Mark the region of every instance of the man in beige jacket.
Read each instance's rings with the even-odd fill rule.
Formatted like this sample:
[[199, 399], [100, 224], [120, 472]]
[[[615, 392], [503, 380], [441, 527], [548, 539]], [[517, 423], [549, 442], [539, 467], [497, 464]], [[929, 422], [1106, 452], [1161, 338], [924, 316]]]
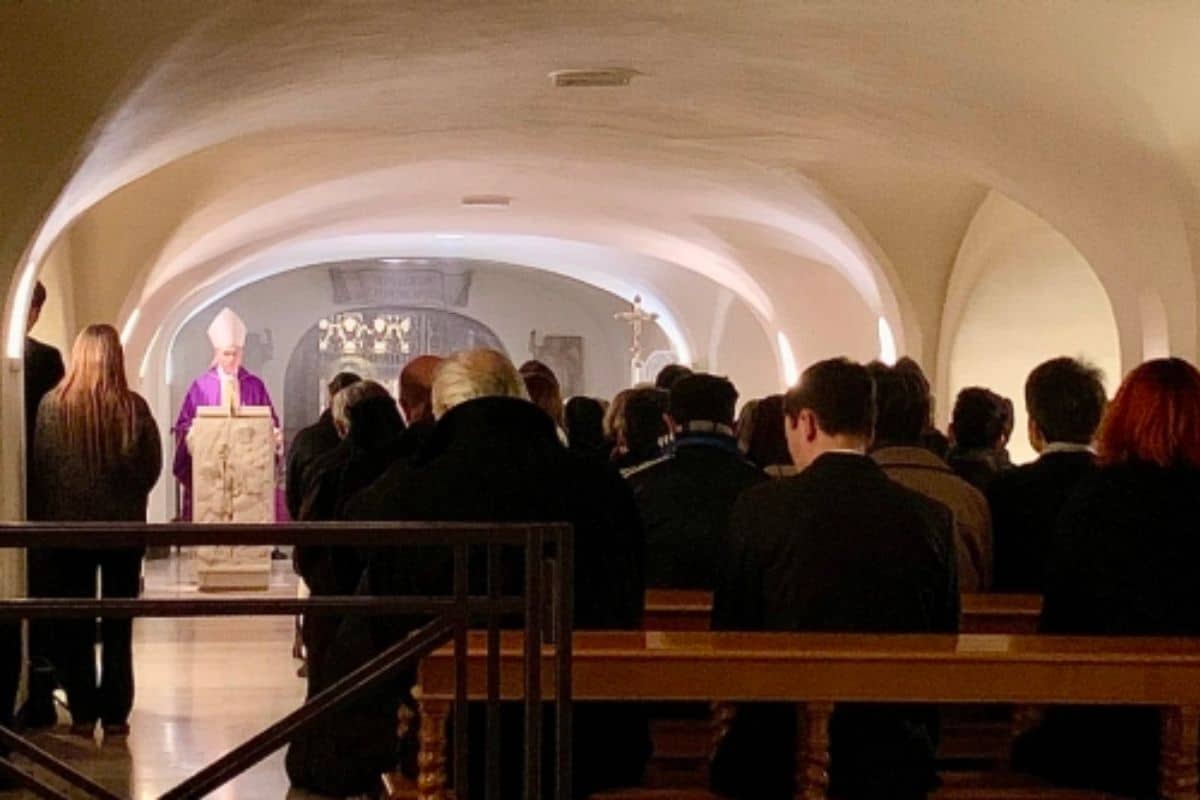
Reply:
[[891, 479], [947, 506], [954, 515], [960, 592], [969, 593], [986, 591], [991, 588], [993, 567], [992, 529], [989, 507], [983, 494], [955, 474], [946, 462], [920, 445], [922, 431], [930, 413], [930, 398], [922, 385], [908, 372], [876, 363], [869, 367], [876, 384], [876, 423], [871, 455]]

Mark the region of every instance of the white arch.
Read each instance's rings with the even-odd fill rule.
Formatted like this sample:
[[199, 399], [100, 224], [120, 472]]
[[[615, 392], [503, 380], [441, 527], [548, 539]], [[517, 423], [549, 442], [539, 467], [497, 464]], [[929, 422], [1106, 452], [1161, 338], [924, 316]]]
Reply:
[[150, 360], [166, 357], [179, 330], [199, 311], [240, 287], [289, 270], [335, 261], [372, 260], [388, 257], [444, 257], [505, 263], [534, 268], [574, 279], [625, 298], [641, 293], [645, 308], [660, 315], [658, 322], [680, 361], [690, 364], [697, 349], [674, 308], [656, 285], [611, 271], [613, 261], [622, 260], [635, 272], [637, 268], [664, 265], [596, 245], [522, 236], [471, 236], [451, 242], [437, 239], [435, 234], [368, 234], [295, 241], [263, 250], [222, 270], [218, 275], [152, 315], [142, 313], [143, 307], [135, 307], [126, 314], [127, 321], [137, 315], [132, 326], [130, 356], [143, 365], [138, 374], [146, 374]]
[[971, 223], [956, 261], [944, 312], [936, 386], [940, 420], [948, 420], [955, 392], [967, 385], [984, 385], [1014, 400], [1016, 431], [1009, 445], [1015, 461], [1029, 460], [1034, 456], [1025, 438], [1024, 379], [1040, 361], [1059, 356], [1084, 357], [1100, 366], [1112, 389], [1122, 373], [1122, 351], [1117, 321], [1109, 295], [1090, 264], [1072, 243], [1038, 216], [996, 192], [990, 194]]

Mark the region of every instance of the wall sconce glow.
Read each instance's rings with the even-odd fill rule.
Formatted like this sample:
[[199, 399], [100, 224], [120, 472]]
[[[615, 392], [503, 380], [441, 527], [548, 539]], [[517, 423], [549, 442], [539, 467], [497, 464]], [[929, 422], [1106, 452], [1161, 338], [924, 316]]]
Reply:
[[891, 328], [885, 318], [881, 317], [878, 320], [879, 360], [888, 365], [894, 365], [898, 357], [895, 339]]
[[129, 339], [140, 317], [140, 308], [135, 308], [126, 321], [121, 330], [120, 336], [120, 340], [123, 347], [128, 345]]
[[784, 380], [787, 388], [794, 386], [799, 381], [799, 372], [795, 355], [789, 340], [783, 332], [779, 331], [777, 334], [777, 341], [781, 357]]

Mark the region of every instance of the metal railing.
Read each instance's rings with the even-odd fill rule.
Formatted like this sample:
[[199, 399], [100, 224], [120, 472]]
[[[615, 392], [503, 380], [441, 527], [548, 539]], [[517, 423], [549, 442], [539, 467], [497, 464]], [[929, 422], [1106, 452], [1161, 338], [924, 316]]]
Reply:
[[[25, 598], [0, 600], [0, 621], [28, 619], [173, 617], [321, 614], [354, 615], [429, 615], [434, 618], [307, 701], [303, 705], [166, 792], [163, 799], [188, 800], [205, 796], [250, 768], [331, 713], [370, 693], [441, 645], [453, 642], [456, 666], [454, 717], [454, 764], [456, 800], [469, 800], [468, 772], [467, 633], [481, 619], [487, 627], [486, 799], [500, 798], [500, 630], [504, 618], [519, 615], [523, 618], [525, 699], [524, 786], [526, 800], [541, 800], [542, 648], [545, 627], [555, 647], [555, 798], [566, 800], [571, 796], [571, 666], [573, 533], [566, 523], [396, 523], [191, 524], [97, 523], [0, 523], [0, 548], [97, 549], [171, 545], [285, 545], [369, 548], [448, 547], [453, 553], [453, 586], [444, 594], [421, 596], [322, 596], [306, 598], [104, 599]], [[93, 797], [113, 800], [115, 794], [9, 729], [0, 727], [0, 743]], [[0, 769], [43, 797], [62, 798], [63, 793], [6, 757], [0, 758]], [[523, 552], [523, 591], [520, 595], [504, 594], [503, 548], [516, 548]], [[486, 576], [471, 575], [471, 553], [485, 552]], [[472, 593], [472, 587], [486, 586], [485, 594]]]

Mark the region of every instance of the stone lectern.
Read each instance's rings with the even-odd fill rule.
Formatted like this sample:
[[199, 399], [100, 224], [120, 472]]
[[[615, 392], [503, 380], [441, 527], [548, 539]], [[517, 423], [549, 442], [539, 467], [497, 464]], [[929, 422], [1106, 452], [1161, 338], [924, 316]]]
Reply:
[[[200, 406], [188, 436], [192, 460], [193, 522], [201, 523], [267, 523], [276, 521], [275, 493], [276, 489], [275, 459], [276, 441], [271, 411], [267, 406], [229, 406]], [[271, 546], [204, 546], [197, 548], [197, 572], [200, 591], [268, 589], [271, 567]]]

